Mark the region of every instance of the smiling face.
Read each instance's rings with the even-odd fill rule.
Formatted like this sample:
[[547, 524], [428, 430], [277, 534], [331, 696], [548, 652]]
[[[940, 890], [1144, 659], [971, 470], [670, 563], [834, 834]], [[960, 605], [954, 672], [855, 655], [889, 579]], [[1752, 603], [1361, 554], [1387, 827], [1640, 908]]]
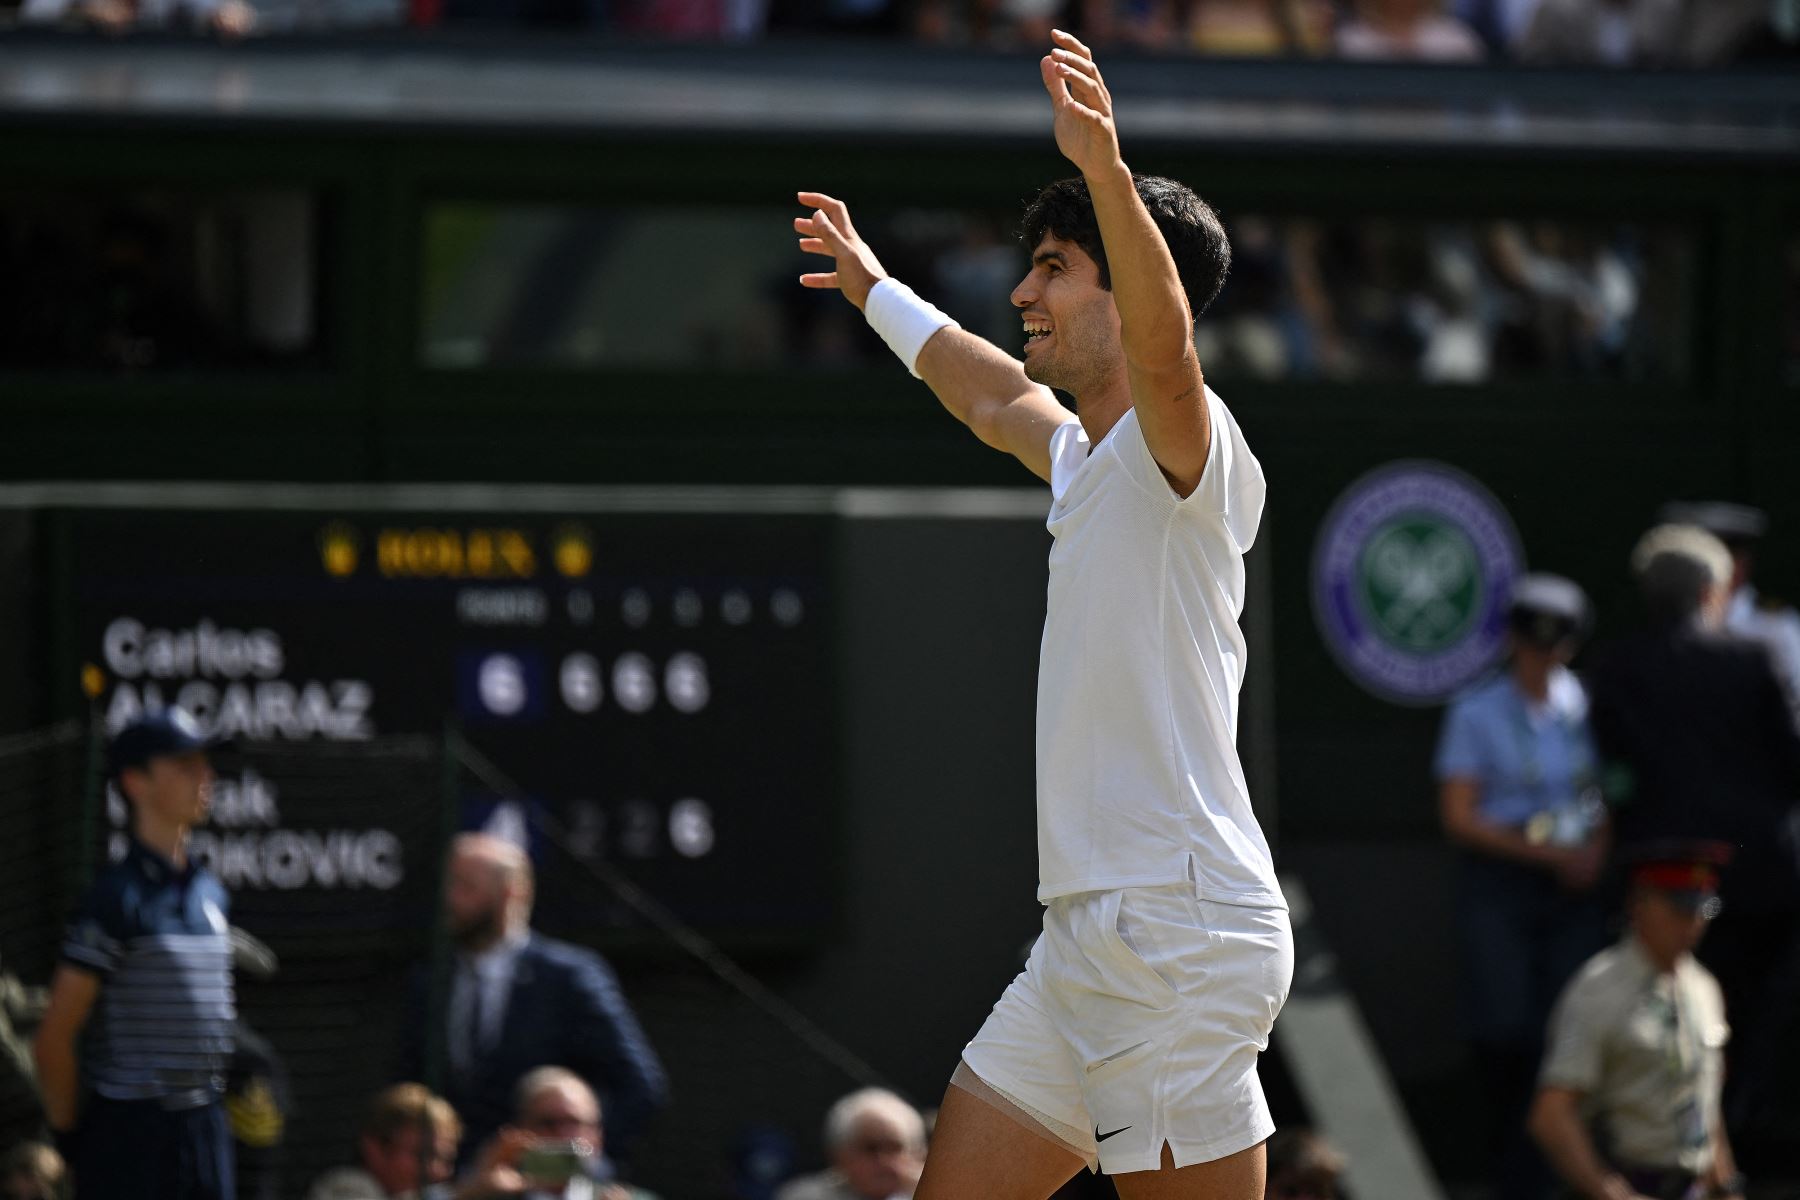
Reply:
[[1077, 396], [1098, 390], [1124, 369], [1120, 319], [1112, 293], [1100, 285], [1100, 271], [1094, 260], [1076, 244], [1047, 234], [1033, 250], [1031, 269], [1012, 292], [1011, 301], [1021, 310], [1025, 334], [1024, 371], [1030, 380]]

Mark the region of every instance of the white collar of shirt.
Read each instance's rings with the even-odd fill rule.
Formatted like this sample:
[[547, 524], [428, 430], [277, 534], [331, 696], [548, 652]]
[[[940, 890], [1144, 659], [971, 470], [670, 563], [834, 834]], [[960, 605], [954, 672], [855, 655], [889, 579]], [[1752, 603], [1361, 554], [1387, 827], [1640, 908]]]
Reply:
[[507, 934], [496, 943], [478, 953], [462, 955], [462, 961], [466, 968], [488, 981], [509, 976], [516, 961], [529, 939], [529, 930], [518, 930]]
[[1753, 616], [1756, 610], [1757, 592], [1753, 586], [1746, 583], [1738, 588], [1729, 599], [1727, 610], [1727, 624], [1734, 626], [1741, 624]]

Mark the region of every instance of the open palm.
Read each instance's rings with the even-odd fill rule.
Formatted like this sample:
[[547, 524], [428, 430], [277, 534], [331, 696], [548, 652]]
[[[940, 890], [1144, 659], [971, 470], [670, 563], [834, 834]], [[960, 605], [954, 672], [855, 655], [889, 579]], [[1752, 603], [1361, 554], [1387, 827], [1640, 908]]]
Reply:
[[1051, 34], [1056, 44], [1052, 52], [1041, 60], [1041, 72], [1054, 109], [1054, 134], [1059, 150], [1085, 174], [1097, 173], [1113, 166], [1120, 158], [1110, 95], [1089, 49], [1075, 37], [1057, 29]]

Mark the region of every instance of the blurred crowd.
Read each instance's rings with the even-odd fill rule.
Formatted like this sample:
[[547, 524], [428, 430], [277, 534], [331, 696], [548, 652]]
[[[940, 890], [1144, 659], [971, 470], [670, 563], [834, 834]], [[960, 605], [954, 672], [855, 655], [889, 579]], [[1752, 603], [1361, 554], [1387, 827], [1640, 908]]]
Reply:
[[[1210, 374], [1221, 380], [1413, 381], [1432, 385], [1568, 379], [1680, 385], [1690, 377], [1699, 240], [1689, 225], [1554, 217], [1402, 219], [1391, 215], [1295, 215], [1228, 212], [1234, 270], [1196, 335]], [[537, 206], [471, 206], [428, 222], [426, 289], [421, 347], [427, 367], [691, 367], [695, 362], [740, 369], [876, 366], [887, 352], [853, 310], [828, 295], [792, 287], [791, 244], [764, 210], [650, 211]], [[0, 301], [0, 359], [30, 369], [139, 372], [305, 366], [321, 357], [317, 199], [299, 192], [195, 194], [150, 190], [102, 199], [62, 194], [0, 201], [0, 274], [45, 281]], [[1003, 346], [1016, 345], [1018, 321], [1008, 296], [1022, 271], [1022, 254], [1004, 219], [980, 212], [904, 209], [863, 218], [891, 266], [968, 328]], [[673, 244], [705, 260], [712, 284], [702, 292], [643, 276], [642, 263]]]
[[[0, 1200], [362, 1200], [659, 1200], [629, 1181], [631, 1154], [646, 1123], [668, 1099], [663, 1070], [608, 964], [595, 952], [533, 932], [534, 871], [518, 845], [489, 834], [464, 834], [453, 841], [444, 872], [444, 919], [455, 946], [448, 970], [420, 964], [399, 1032], [393, 1083], [366, 1097], [343, 1097], [361, 1116], [340, 1164], [309, 1179], [285, 1178], [281, 1145], [291, 1101], [280, 1056], [233, 1011], [234, 978], [273, 976], [279, 965], [266, 944], [226, 922], [228, 899], [210, 874], [183, 858], [180, 839], [204, 811], [210, 746], [180, 710], [165, 710], [120, 730], [108, 752], [111, 778], [133, 807], [130, 847], [92, 886], [69, 923], [57, 973], [47, 991], [0, 974]], [[839, 1099], [823, 1117], [823, 1169], [803, 1174], [792, 1141], [775, 1129], [751, 1126], [729, 1156], [729, 1181], [720, 1200], [907, 1200], [920, 1180], [932, 1120], [891, 1090], [866, 1086]], [[1291, 1129], [1270, 1144], [1271, 1195], [1286, 1200], [1337, 1200], [1342, 1159], [1314, 1133]], [[1094, 1181], [1072, 1183], [1067, 1200], [1087, 1195]]]
[[1762, 511], [1726, 502], [1671, 503], [1637, 545], [1630, 562], [1643, 606], [1637, 628], [1605, 631], [1577, 675], [1569, 667], [1593, 632], [1587, 596], [1573, 580], [1548, 574], [1521, 577], [1510, 599], [1510, 653], [1504, 668], [1457, 699], [1446, 711], [1436, 761], [1443, 829], [1460, 852], [1456, 942], [1463, 957], [1464, 1017], [1489, 1102], [1498, 1197], [1549, 1200], [1556, 1179], [1579, 1195], [1613, 1198], [1743, 1196], [1740, 1166], [1784, 1173], [1793, 1166], [1791, 1132], [1777, 1129], [1782, 1055], [1792, 1048], [1800, 985], [1800, 613], [1759, 593], [1753, 575], [1769, 522]]
[[[1232, 274], [1195, 335], [1210, 377], [1223, 381], [1376, 381], [1458, 385], [1505, 381], [1609, 380], [1678, 386], [1688, 378], [1697, 325], [1691, 308], [1698, 244], [1690, 227], [1552, 217], [1406, 220], [1387, 215], [1285, 215], [1251, 212], [1225, 214], [1235, 253]], [[422, 343], [427, 366], [437, 367], [681, 367], [697, 362], [738, 369], [876, 366], [886, 351], [854, 311], [826, 293], [795, 289], [789, 247], [768, 243], [762, 213], [658, 212], [489, 206], [459, 217], [456, 236], [428, 236], [426, 251], [442, 287], [426, 297]], [[1022, 253], [1002, 217], [978, 212], [907, 209], [869, 212], [858, 221], [883, 249], [884, 264], [968, 328], [1002, 347], [1018, 345], [1018, 317], [1008, 297], [1022, 272]], [[641, 264], [654, 248], [678, 243], [705, 257], [713, 284], [705, 294], [642, 278]], [[631, 310], [610, 300], [627, 280], [644, 303]], [[543, 279], [580, 280], [552, 294]]]
[[[1514, 379], [1566, 378], [1674, 382], [1686, 375], [1690, 319], [1682, 300], [1692, 279], [1691, 241], [1678, 228], [1536, 219], [1406, 221], [1387, 217], [1303, 217], [1240, 213], [1226, 217], [1233, 245], [1233, 272], [1196, 333], [1197, 350], [1210, 373], [1222, 380], [1377, 380], [1463, 385]], [[994, 301], [1010, 293], [1017, 257], [1004, 241], [966, 238], [936, 248], [910, 277], [932, 280], [945, 308], [1001, 345], [1011, 344], [1017, 315]]]
[[21, 23], [95, 28], [115, 33], [137, 28], [190, 28], [229, 37], [299, 28], [378, 26], [574, 29], [680, 39], [750, 39], [770, 34], [847, 33], [911, 38], [921, 43], [1011, 48], [1045, 45], [1051, 27], [1071, 28], [1096, 47], [1231, 58], [1335, 58], [1360, 61], [1507, 62], [1554, 65], [1706, 67], [1791, 55], [1800, 39], [1800, 13], [1792, 0], [6, 0]]

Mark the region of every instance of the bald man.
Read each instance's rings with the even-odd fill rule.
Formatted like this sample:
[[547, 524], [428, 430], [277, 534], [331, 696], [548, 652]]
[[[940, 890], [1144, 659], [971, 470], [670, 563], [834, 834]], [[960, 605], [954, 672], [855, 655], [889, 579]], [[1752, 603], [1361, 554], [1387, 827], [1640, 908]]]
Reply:
[[527, 854], [509, 842], [482, 834], [466, 834], [454, 840], [446, 867], [444, 900], [447, 925], [456, 950], [448, 995], [435, 1009], [427, 1003], [427, 973], [419, 972], [401, 1033], [400, 1078], [425, 1078], [427, 1048], [435, 1037], [444, 1050], [443, 1093], [464, 1120], [463, 1157], [486, 1142], [510, 1118], [515, 1087], [526, 1074], [545, 1065], [567, 1067], [594, 1089], [605, 1112], [605, 1142], [612, 1157], [624, 1156], [647, 1120], [666, 1100], [666, 1076], [607, 962], [591, 950], [539, 936], [530, 929], [535, 877]]

